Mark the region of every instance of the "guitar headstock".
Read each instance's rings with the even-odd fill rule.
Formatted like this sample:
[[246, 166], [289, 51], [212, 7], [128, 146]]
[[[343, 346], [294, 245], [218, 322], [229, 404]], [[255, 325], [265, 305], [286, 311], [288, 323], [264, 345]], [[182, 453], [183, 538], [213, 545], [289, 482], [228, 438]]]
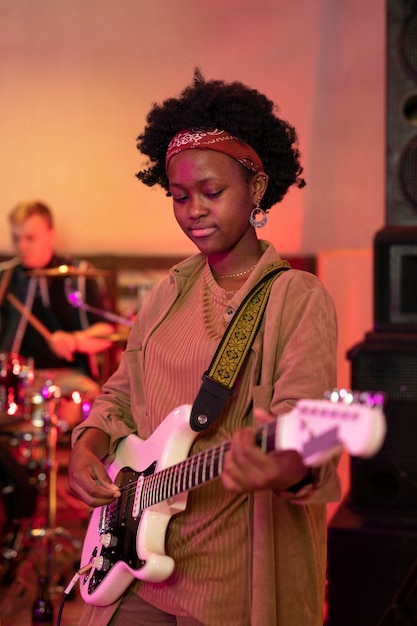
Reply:
[[336, 389], [327, 392], [322, 400], [313, 400], [303, 399], [298, 401], [294, 410], [289, 414], [280, 417], [280, 447], [297, 449], [301, 454], [306, 465], [317, 465], [341, 452], [344, 447], [350, 455], [367, 458], [375, 455], [381, 447], [385, 438], [386, 428], [385, 417], [383, 413], [384, 396], [381, 392], [353, 391], [345, 389]]

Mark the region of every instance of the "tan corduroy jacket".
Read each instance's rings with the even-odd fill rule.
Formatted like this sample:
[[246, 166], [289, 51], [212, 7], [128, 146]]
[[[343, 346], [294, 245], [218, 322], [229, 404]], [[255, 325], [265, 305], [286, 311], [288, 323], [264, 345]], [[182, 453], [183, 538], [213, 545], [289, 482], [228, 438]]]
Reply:
[[[322, 626], [326, 561], [326, 503], [340, 498], [340, 490], [335, 460], [322, 465], [316, 486], [301, 497], [267, 491], [258, 492], [251, 498], [252, 542], [252, 571], [251, 626]], [[331, 298], [317, 277], [307, 272], [291, 270], [281, 275], [274, 283], [261, 328], [254, 341], [250, 362], [253, 385], [247, 392], [252, 394], [253, 405], [264, 408], [276, 416], [288, 413], [299, 398], [321, 399], [325, 390], [336, 386], [336, 358], [337, 326], [334, 306]], [[111, 438], [110, 451], [112, 455], [120, 438], [136, 431], [144, 440], [151, 435], [147, 421], [142, 380], [144, 361], [140, 358], [133, 369], [123, 357], [120, 366], [103, 388], [104, 394], [97, 399], [88, 419], [73, 431], [73, 443], [88, 426], [102, 428]], [[154, 288], [138, 316], [128, 342], [128, 349], [139, 349], [139, 354], [144, 354], [148, 337], [161, 322], [190, 276], [204, 267], [205, 256], [198, 254], [172, 268], [168, 277]], [[243, 288], [231, 301], [224, 315], [227, 323], [246, 294], [258, 281], [269, 265], [280, 258], [272, 245], [262, 241], [265, 253]], [[88, 607], [80, 623], [84, 625], [105, 626], [118, 604], [103, 608]]]

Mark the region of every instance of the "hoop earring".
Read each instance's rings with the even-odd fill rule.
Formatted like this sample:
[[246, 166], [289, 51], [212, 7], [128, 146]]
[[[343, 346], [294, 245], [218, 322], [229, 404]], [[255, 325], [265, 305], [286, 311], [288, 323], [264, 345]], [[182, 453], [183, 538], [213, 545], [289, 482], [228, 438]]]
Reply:
[[262, 228], [266, 225], [268, 217], [266, 212], [267, 211], [263, 210], [259, 205], [253, 209], [250, 215], [249, 220], [250, 224], [255, 228]]

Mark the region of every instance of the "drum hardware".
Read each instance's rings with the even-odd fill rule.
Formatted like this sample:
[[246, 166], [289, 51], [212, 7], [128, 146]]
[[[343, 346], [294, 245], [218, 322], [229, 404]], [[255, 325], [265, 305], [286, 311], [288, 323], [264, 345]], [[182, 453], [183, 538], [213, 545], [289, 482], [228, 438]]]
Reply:
[[[7, 615], [16, 600], [30, 584], [33, 572], [40, 573], [40, 569], [43, 565], [47, 571], [41, 573], [46, 576], [52, 597], [61, 589], [59, 585], [59, 578], [56, 574], [55, 563], [60, 546], [59, 538], [66, 539], [72, 547], [71, 554], [72, 564], [74, 560], [74, 549], [77, 555], [82, 547], [82, 542], [73, 537], [71, 533], [61, 527], [57, 527], [57, 487], [58, 467], [57, 451], [59, 424], [57, 412], [62, 396], [62, 389], [51, 380], [47, 380], [40, 393], [36, 394], [36, 403], [40, 410], [43, 406], [42, 425], [33, 426], [33, 431], [42, 435], [41, 439], [44, 447], [44, 456], [43, 471], [39, 471], [38, 482], [44, 481], [46, 489], [46, 523], [34, 528], [33, 519], [28, 521], [25, 536], [19, 540], [17, 547], [13, 545], [3, 551], [3, 559], [8, 559], [16, 563], [15, 576], [7, 594], [0, 602], [0, 618]], [[40, 412], [36, 418], [40, 419]]]
[[109, 276], [113, 273], [109, 270], [104, 270], [88, 267], [84, 269], [77, 267], [64, 264], [53, 268], [43, 268], [27, 271], [27, 275], [30, 277], [47, 277], [56, 278], [79, 277], [96, 278], [94, 277]]
[[82, 295], [80, 291], [72, 287], [70, 281], [66, 280], [65, 283], [65, 293], [67, 300], [72, 307], [81, 309], [85, 311], [93, 313], [102, 317], [108, 321], [117, 323], [129, 327], [133, 327], [133, 322], [132, 320], [111, 312], [94, 307], [84, 302]]
[[3, 581], [11, 580], [11, 576], [25, 535], [24, 528], [26, 521], [33, 518], [37, 506], [38, 490], [29, 470], [16, 459], [6, 442], [0, 441], [0, 495], [4, 519], [2, 527], [2, 538], [0, 548], [0, 571]]

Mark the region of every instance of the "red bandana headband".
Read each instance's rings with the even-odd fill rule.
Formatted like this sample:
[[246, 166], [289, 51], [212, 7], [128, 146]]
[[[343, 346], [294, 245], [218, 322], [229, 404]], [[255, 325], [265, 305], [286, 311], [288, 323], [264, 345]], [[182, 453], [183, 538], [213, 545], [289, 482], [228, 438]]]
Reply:
[[176, 134], [168, 145], [165, 161], [166, 170], [172, 157], [182, 151], [190, 149], [208, 149], [221, 152], [239, 161], [245, 167], [255, 173], [263, 170], [262, 162], [255, 150], [226, 131], [216, 129], [209, 131], [200, 130], [202, 131], [185, 130]]

